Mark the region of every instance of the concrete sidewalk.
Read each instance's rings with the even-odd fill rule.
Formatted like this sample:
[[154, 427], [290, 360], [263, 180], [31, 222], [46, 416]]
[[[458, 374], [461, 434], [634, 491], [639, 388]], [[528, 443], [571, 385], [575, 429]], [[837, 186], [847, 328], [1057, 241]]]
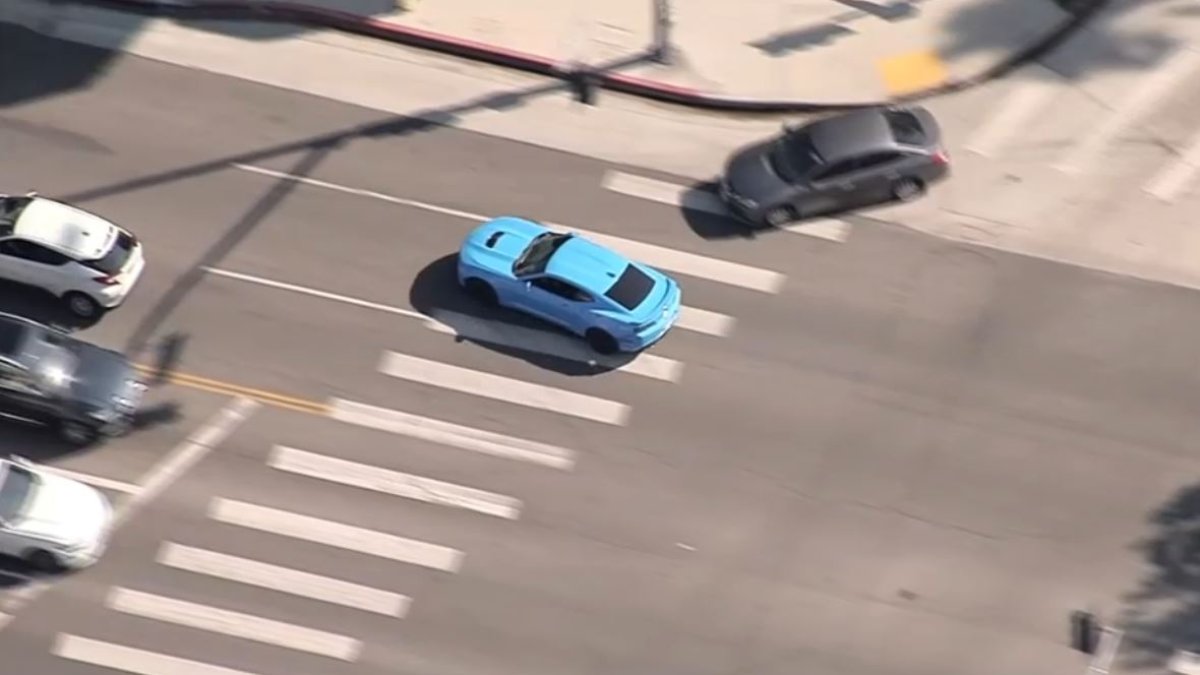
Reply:
[[[725, 0], [675, 0], [671, 33], [679, 57], [673, 65], [641, 64], [625, 72], [713, 94], [744, 98], [799, 100], [817, 103], [874, 101], [937, 85], [944, 81], [975, 75], [1053, 28], [1068, 15], [1050, 0]], [[369, 15], [376, 19], [570, 62], [608, 64], [645, 51], [654, 40], [655, 0], [554, 0], [303, 0], [307, 4]]]

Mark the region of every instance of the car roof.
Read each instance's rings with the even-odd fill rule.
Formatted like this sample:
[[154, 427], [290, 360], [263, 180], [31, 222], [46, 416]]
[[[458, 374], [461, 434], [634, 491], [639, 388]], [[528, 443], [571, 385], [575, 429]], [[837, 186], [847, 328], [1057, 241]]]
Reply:
[[870, 108], [855, 111], [819, 120], [807, 126], [804, 130], [811, 139], [814, 147], [825, 162], [831, 164], [844, 159], [881, 151], [898, 150], [904, 147], [897, 143], [885, 115], [886, 109], [878, 108]]
[[113, 224], [95, 215], [69, 205], [43, 197], [37, 197], [23, 210], [15, 225], [13, 235], [48, 247], [78, 259], [87, 258], [96, 245], [88, 240], [96, 235], [96, 226], [101, 224], [107, 228], [113, 228]]
[[569, 282], [590, 293], [601, 295], [614, 285], [620, 276], [631, 263], [629, 259], [618, 253], [578, 235], [573, 234], [569, 240], [560, 247], [550, 259], [545, 273]]

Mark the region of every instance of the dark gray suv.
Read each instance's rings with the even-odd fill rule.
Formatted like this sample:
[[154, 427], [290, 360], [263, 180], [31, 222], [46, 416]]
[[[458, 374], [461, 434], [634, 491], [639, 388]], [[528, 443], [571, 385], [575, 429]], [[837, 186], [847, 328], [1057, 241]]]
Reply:
[[909, 201], [922, 195], [930, 184], [947, 176], [950, 162], [943, 147], [940, 128], [931, 113], [919, 106], [868, 108], [828, 117], [798, 128], [786, 127], [782, 136], [741, 149], [728, 161], [720, 186], [720, 196], [735, 215], [754, 224], [778, 227], [798, 219], [894, 200]]
[[0, 313], [0, 410], [11, 416], [56, 427], [65, 439], [74, 444], [84, 445], [104, 437], [120, 435], [128, 430], [147, 387], [141, 380], [137, 371], [123, 354], [76, 339], [65, 332], [13, 314]]

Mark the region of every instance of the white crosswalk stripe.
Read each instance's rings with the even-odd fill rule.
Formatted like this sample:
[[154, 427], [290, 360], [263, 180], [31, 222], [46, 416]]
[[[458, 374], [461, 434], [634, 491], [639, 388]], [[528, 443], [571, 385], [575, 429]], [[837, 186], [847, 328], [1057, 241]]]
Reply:
[[115, 586], [109, 593], [105, 603], [110, 609], [135, 616], [179, 625], [320, 655], [346, 661], [353, 661], [358, 658], [361, 648], [361, 641], [346, 636], [201, 604]]
[[59, 658], [138, 675], [257, 675], [247, 671], [233, 669], [94, 639], [86, 638], [70, 634], [58, 634], [51, 652]]
[[435, 310], [431, 312], [430, 320], [426, 324], [433, 330], [466, 339], [550, 356], [561, 359], [670, 382], [678, 381], [684, 365], [678, 361], [647, 353], [641, 353], [631, 359], [597, 354], [579, 340], [571, 336], [484, 319], [446, 310]]
[[330, 417], [341, 422], [406, 436], [482, 454], [508, 459], [528, 462], [558, 469], [570, 470], [575, 464], [575, 452], [570, 449], [465, 426], [395, 410], [337, 398], [329, 400]]
[[520, 500], [495, 493], [323, 455], [285, 446], [275, 446], [268, 461], [269, 465], [275, 469], [350, 486], [367, 489], [415, 500], [511, 519], [518, 518], [521, 508]]
[[385, 352], [379, 366], [380, 372], [390, 376], [432, 386], [581, 418], [603, 423], [622, 426], [627, 424], [630, 410], [628, 405], [578, 393], [482, 372], [395, 352]]
[[1200, 169], [1200, 129], [1198, 129], [1188, 143], [1186, 147], [1176, 161], [1170, 163], [1152, 177], [1144, 187], [1145, 191], [1164, 202], [1172, 202], [1188, 190], [1197, 173]]
[[448, 572], [457, 572], [462, 565], [463, 553], [455, 549], [291, 512], [224, 498], [215, 498], [209, 505], [209, 516], [216, 521], [272, 534], [303, 540]]
[[240, 557], [166, 541], [159, 549], [158, 562], [165, 566], [235, 582], [395, 617], [402, 617], [408, 610], [410, 599], [406, 596], [345, 581]]
[[[548, 227], [562, 231], [573, 231], [602, 245], [607, 246], [639, 262], [665, 270], [767, 293], [778, 293], [785, 279], [783, 274], [746, 265], [677, 250], [571, 226], [545, 222]], [[490, 218], [482, 214], [472, 213], [415, 200], [407, 199], [250, 165], [234, 164], [234, 168], [244, 171], [362, 197], [369, 198], [468, 220], [484, 221]]]
[[[667, 182], [615, 171], [607, 171], [602, 184], [605, 189], [618, 193], [679, 208], [725, 216], [732, 215], [716, 195], [710, 192]], [[850, 225], [838, 219], [825, 218], [800, 222], [777, 228], [783, 231], [842, 243], [849, 238]]]
[[992, 157], [1022, 127], [1027, 125], [1035, 114], [1050, 102], [1063, 85], [1063, 79], [1048, 69], [1036, 65], [1029, 68], [1032, 78], [1017, 84], [996, 110], [966, 143], [965, 148], [969, 151], [985, 157]]

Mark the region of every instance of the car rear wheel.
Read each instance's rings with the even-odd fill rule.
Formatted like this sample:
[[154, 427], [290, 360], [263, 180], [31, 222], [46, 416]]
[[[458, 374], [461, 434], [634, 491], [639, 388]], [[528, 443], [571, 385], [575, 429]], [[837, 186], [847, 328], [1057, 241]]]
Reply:
[[28, 565], [34, 569], [41, 572], [55, 572], [61, 570], [62, 566], [58, 558], [51, 552], [41, 549], [33, 549], [28, 551], [24, 554], [23, 558]]
[[465, 281], [464, 288], [467, 294], [475, 300], [484, 306], [493, 307], [498, 304], [497, 294], [491, 285], [477, 278], [472, 278]]
[[765, 220], [768, 225], [772, 227], [781, 227], [795, 220], [796, 216], [795, 210], [789, 206], [775, 207], [765, 214]]
[[608, 355], [618, 352], [618, 344], [616, 339], [611, 335], [605, 331], [597, 328], [587, 329], [584, 337], [591, 349], [600, 354]]
[[902, 202], [910, 202], [921, 196], [925, 192], [925, 187], [923, 183], [917, 179], [913, 178], [904, 178], [894, 182], [892, 188], [893, 195], [896, 200]]
[[59, 426], [60, 435], [68, 442], [75, 445], [86, 445], [96, 439], [98, 435], [95, 429], [85, 424], [75, 421], [63, 421]]
[[100, 312], [101, 308], [99, 304], [92, 297], [80, 292], [70, 292], [65, 295], [64, 299], [70, 312], [76, 316], [85, 319], [89, 319], [94, 317]]

